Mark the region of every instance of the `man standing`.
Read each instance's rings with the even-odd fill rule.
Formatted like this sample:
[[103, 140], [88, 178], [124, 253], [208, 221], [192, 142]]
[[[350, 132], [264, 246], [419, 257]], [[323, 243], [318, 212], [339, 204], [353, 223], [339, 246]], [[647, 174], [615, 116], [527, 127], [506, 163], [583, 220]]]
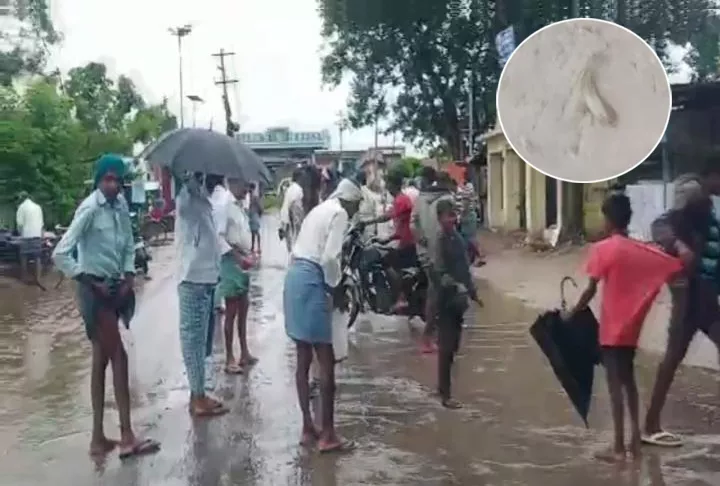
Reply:
[[[217, 288], [217, 298], [225, 300], [226, 306], [224, 328], [226, 360], [224, 371], [229, 374], [241, 374], [258, 360], [250, 354], [247, 342], [247, 319], [249, 303], [248, 298], [250, 276], [247, 271], [255, 263], [251, 256], [251, 237], [248, 217], [242, 205], [249, 188], [241, 179], [229, 179], [230, 197], [227, 204], [220, 210], [216, 221], [221, 241], [220, 283]], [[236, 322], [240, 344], [240, 360], [236, 363], [233, 350], [234, 328]]]
[[[230, 250], [225, 239], [225, 233], [227, 226], [228, 211], [229, 205], [233, 203], [234, 199], [232, 195], [224, 185], [224, 177], [217, 175], [209, 174], [206, 178], [206, 185], [211, 195], [210, 198], [213, 210], [213, 216], [218, 238], [218, 244], [221, 255]], [[208, 327], [205, 364], [206, 375], [205, 386], [206, 391], [214, 391], [216, 384], [216, 376], [213, 355], [213, 349], [215, 330], [218, 321], [223, 312], [224, 301], [218, 294], [217, 289], [214, 289], [212, 299], [212, 310]]]
[[17, 229], [20, 235], [21, 239], [19, 251], [20, 255], [21, 277], [24, 281], [27, 279], [28, 261], [34, 259], [36, 267], [36, 279], [39, 280], [42, 266], [41, 255], [42, 257], [42, 240], [44, 224], [43, 213], [41, 206], [34, 202], [30, 197], [28, 193], [23, 191], [19, 196], [20, 204], [17, 210], [16, 217]]
[[187, 181], [177, 198], [178, 234], [181, 238], [178, 243], [181, 263], [178, 290], [180, 317], [180, 332], [181, 348], [190, 388], [190, 398], [189, 411], [193, 417], [212, 417], [224, 414], [230, 411], [220, 402], [207, 396], [205, 388], [205, 359], [207, 352], [208, 326], [211, 321], [214, 293], [219, 277], [220, 249], [209, 194], [208, 183], [215, 182], [196, 172]]
[[428, 285], [425, 314], [425, 326], [421, 346], [421, 353], [428, 354], [435, 352], [437, 348], [433, 341], [437, 309], [437, 294], [431, 271], [432, 267], [430, 256], [435, 253], [435, 246], [440, 230], [436, 206], [440, 200], [446, 200], [454, 202], [454, 198], [450, 190], [450, 178], [446, 175], [439, 182], [437, 172], [431, 167], [423, 168], [421, 191], [412, 211], [412, 227], [415, 237], [418, 259], [421, 265], [427, 273]]
[[303, 189], [301, 185], [301, 180], [303, 177], [304, 172], [302, 168], [297, 168], [293, 171], [291, 183], [284, 193], [283, 200], [280, 212], [280, 223], [279, 236], [281, 240], [285, 238], [288, 254], [292, 251], [293, 240], [292, 235], [296, 235], [300, 228], [292, 228], [292, 221], [290, 217], [290, 209], [294, 202], [302, 200], [303, 196]]
[[697, 332], [702, 331], [715, 344], [720, 355], [720, 310], [718, 306], [718, 290], [720, 286], [720, 226], [709, 195], [720, 193], [720, 164], [713, 164], [707, 169], [702, 179], [695, 176], [682, 176], [674, 182], [675, 207], [652, 224], [653, 239], [662, 245], [665, 250], [680, 257], [688, 263], [689, 271], [669, 284], [672, 301], [672, 306], [665, 354], [657, 370], [657, 374], [645, 420], [643, 442], [656, 446], [675, 447], [682, 445], [682, 440], [674, 434], [666, 431], [661, 427], [661, 413], [676, 372], [683, 360], [691, 342]]
[[[348, 179], [343, 179], [337, 189], [329, 198], [312, 209], [305, 219], [293, 250], [293, 258], [285, 278], [283, 294], [286, 333], [295, 342], [297, 354], [296, 384], [303, 425], [301, 444], [312, 447], [316, 442], [320, 453], [351, 451], [355, 444], [340, 439], [336, 433], [334, 420], [335, 378], [335, 356], [333, 346], [332, 326], [333, 290], [340, 284], [342, 277], [341, 262], [342, 244], [351, 218], [357, 211], [362, 195], [360, 188]], [[314, 353], [317, 357], [320, 369], [321, 421], [321, 431], [317, 431], [311, 414], [309, 372]]]
[[[97, 163], [95, 174], [95, 190], [80, 204], [70, 225], [53, 254], [55, 264], [63, 273], [77, 281], [78, 301], [87, 336], [92, 343], [91, 395], [93, 414], [93, 425], [90, 453], [94, 455], [105, 455], [119, 443], [106, 437], [104, 433], [105, 376], [108, 363], [112, 366], [115, 396], [120, 422], [120, 458], [124, 458], [159, 451], [160, 443], [149, 439], [141, 440], [136, 437], [131, 426], [128, 369], [128, 357], [119, 333], [118, 322], [121, 318], [127, 328], [134, 313], [135, 301], [133, 289], [134, 277], [134, 244], [128, 207], [120, 192], [125, 171], [124, 159], [115, 155], [105, 155]], [[72, 256], [77, 249], [77, 259]]]

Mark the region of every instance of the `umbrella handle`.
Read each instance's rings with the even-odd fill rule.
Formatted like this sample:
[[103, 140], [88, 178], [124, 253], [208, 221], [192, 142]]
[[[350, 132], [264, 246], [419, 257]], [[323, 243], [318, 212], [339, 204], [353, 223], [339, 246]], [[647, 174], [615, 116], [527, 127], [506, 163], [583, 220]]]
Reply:
[[565, 276], [560, 283], [561, 307], [563, 311], [567, 310], [567, 303], [565, 295], [565, 286], [566, 282], [570, 282], [574, 288], [579, 288], [576, 282], [573, 278], [569, 276]]

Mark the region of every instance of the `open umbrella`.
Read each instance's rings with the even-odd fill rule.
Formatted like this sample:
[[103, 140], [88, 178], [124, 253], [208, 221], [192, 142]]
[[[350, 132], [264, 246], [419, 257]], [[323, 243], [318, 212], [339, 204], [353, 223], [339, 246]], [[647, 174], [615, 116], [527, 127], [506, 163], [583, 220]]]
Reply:
[[[580, 311], [569, 323], [560, 317], [560, 310], [549, 311], [539, 316], [529, 331], [549, 361], [554, 373], [587, 427], [588, 423], [587, 419], [591, 403], [595, 366], [600, 363], [599, 332], [598, 322], [590, 308]], [[566, 302], [564, 292], [564, 283], [569, 282], [578, 287], [572, 277], [565, 277], [561, 282], [561, 308], [566, 310]]]
[[254, 181], [268, 186], [272, 179], [268, 170], [259, 156], [246, 146], [237, 140], [225, 134], [206, 129], [192, 128], [183, 128], [168, 132], [155, 142], [149, 146], [139, 155], [139, 159], [145, 159], [152, 165], [169, 167], [174, 173], [199, 172], [224, 176], [241, 178], [247, 181]]

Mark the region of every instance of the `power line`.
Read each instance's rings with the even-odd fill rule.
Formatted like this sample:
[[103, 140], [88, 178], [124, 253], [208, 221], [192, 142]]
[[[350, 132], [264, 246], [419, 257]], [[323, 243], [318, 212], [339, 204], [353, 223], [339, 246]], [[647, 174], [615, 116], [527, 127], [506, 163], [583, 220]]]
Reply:
[[238, 83], [238, 79], [228, 79], [225, 58], [234, 56], [235, 52], [227, 52], [222, 49], [217, 53], [211, 55], [220, 59], [218, 68], [221, 74], [221, 79], [216, 81], [215, 84], [222, 86], [223, 93], [222, 97], [226, 121], [226, 131], [227, 135], [233, 137], [239, 130], [239, 124], [232, 121], [232, 111], [230, 105], [228, 93], [228, 85]]

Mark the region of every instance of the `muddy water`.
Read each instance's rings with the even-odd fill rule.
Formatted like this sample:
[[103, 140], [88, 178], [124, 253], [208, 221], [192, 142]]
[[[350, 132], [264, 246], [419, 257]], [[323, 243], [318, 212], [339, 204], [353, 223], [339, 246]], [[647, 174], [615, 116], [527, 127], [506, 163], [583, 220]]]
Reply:
[[[176, 298], [171, 249], [158, 250], [152, 270], [156, 278], [141, 288], [139, 312], [132, 326], [131, 358], [133, 366], [134, 418], [138, 432], [163, 440], [163, 449], [158, 455], [123, 464], [113, 455], [103, 464], [93, 464], [86, 456], [89, 427], [88, 367], [90, 354], [72, 300], [70, 285], [47, 292], [7, 284], [0, 288], [0, 485], [321, 485], [507, 485], [600, 486], [611, 480], [624, 485], [720, 485], [720, 427], [715, 376], [693, 369], [682, 369], [666, 411], [668, 427], [688, 434], [688, 445], [676, 451], [648, 451], [639, 467], [616, 468], [592, 461], [592, 454], [608, 443], [609, 417], [603, 378], [598, 374], [590, 431], [583, 428], [526, 331], [537, 312], [482, 286], [486, 308], [470, 316], [455, 374], [455, 395], [467, 405], [460, 411], [444, 411], [429, 394], [434, 385], [435, 361], [416, 352], [417, 326], [396, 318], [362, 317], [351, 339], [350, 359], [339, 370], [338, 423], [342, 435], [358, 440], [358, 451], [347, 457], [324, 457], [298, 448], [299, 415], [293, 391], [293, 352], [283, 332], [280, 291], [287, 259], [270, 226], [266, 231], [262, 268], [255, 272], [251, 293], [251, 348], [261, 361], [247, 377], [220, 376], [217, 394], [230, 404], [233, 412], [218, 420], [192, 423], [186, 412], [187, 391], [178, 346]], [[641, 357], [638, 373], [645, 396], [653, 375], [653, 358]], [[107, 433], [117, 431], [112, 394], [108, 390]], [[222, 362], [222, 345], [217, 341], [217, 362]]]

